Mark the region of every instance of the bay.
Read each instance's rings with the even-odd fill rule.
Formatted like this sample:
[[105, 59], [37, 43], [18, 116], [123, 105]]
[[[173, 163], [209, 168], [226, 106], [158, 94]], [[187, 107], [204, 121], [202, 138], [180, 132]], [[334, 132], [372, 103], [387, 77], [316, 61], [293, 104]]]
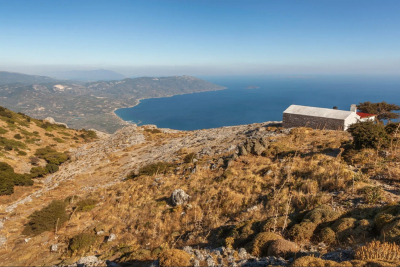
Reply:
[[[293, 104], [329, 108], [335, 106], [343, 110], [350, 110], [350, 105], [366, 101], [377, 102], [384, 101], [400, 105], [400, 78], [387, 76], [273, 76], [255, 76], [231, 77], [198, 77], [211, 82], [229, 88], [225, 90], [179, 95], [163, 98], [145, 99], [140, 101], [140, 105], [130, 108], [117, 109], [115, 113], [124, 120], [141, 125], [154, 124], [161, 128], [168, 128], [182, 130], [191, 130], [211, 128], [282, 120], [282, 113], [289, 105]], [[259, 87], [255, 89], [244, 89], [250, 86]]]

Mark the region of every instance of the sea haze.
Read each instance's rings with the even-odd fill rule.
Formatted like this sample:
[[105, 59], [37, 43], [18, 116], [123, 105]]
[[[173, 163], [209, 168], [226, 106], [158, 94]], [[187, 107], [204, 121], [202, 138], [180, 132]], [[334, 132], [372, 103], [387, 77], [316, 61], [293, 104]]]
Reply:
[[[289, 105], [293, 104], [329, 108], [336, 106], [340, 109], [349, 110], [351, 105], [366, 101], [377, 102], [384, 101], [400, 105], [400, 78], [390, 77], [311, 76], [275, 76], [261, 77], [199, 77], [229, 89], [224, 90], [181, 95], [166, 98], [144, 99], [138, 106], [116, 110], [116, 114], [124, 120], [141, 125], [154, 124], [161, 128], [168, 128], [182, 130], [191, 130], [211, 128], [282, 120], [282, 113]], [[249, 86], [261, 87], [257, 89], [244, 89]]]

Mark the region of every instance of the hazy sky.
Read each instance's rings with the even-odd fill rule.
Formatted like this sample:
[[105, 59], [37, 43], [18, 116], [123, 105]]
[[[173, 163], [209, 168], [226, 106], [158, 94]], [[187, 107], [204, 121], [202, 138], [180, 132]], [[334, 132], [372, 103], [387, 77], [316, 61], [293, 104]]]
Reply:
[[0, 0], [0, 70], [7, 70], [41, 74], [55, 70], [104, 68], [114, 70], [129, 76], [151, 75], [274, 74], [334, 73], [359, 74], [400, 74], [400, 0], [304, 0], [220, 1], [190, 0], [172, 1], [164, 0], [156, 1], [82, 0], [56, 1], [26, 0]]

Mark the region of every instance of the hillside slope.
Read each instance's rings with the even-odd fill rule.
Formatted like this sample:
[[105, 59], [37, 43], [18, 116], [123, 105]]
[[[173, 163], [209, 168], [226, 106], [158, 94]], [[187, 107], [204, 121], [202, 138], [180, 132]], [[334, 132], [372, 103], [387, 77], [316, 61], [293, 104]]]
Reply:
[[[127, 126], [105, 139], [89, 143], [70, 151], [71, 160], [60, 166], [60, 170], [44, 179], [41, 187], [22, 197], [1, 206], [2, 228], [0, 234], [4, 243], [0, 250], [0, 261], [7, 265], [37, 265], [66, 264], [88, 261], [84, 256], [94, 256], [97, 265], [104, 265], [107, 259], [124, 266], [145, 266], [158, 259], [160, 265], [208, 265], [210, 261], [245, 266], [251, 262], [264, 266], [270, 264], [301, 266], [336, 266], [340, 260], [347, 260], [346, 266], [368, 266], [374, 262], [380, 266], [394, 266], [399, 262], [397, 256], [378, 256], [370, 258], [358, 250], [358, 246], [375, 239], [399, 243], [398, 226], [400, 216], [398, 179], [400, 175], [399, 158], [396, 141], [387, 148], [354, 150], [350, 133], [338, 131], [325, 131], [300, 128], [289, 130], [278, 128], [279, 123], [264, 123], [185, 132], [166, 129], [158, 129], [154, 126]], [[373, 244], [362, 249], [383, 250], [387, 245]], [[42, 218], [51, 224], [40, 225]], [[289, 258], [299, 258], [292, 264]], [[323, 260], [309, 256], [322, 256]], [[349, 247], [345, 251], [338, 248]]]

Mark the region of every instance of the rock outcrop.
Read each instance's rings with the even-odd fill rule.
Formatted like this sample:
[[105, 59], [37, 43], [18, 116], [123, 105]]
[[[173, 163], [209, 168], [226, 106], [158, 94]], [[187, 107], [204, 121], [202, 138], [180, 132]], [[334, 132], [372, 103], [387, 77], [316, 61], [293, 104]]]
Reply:
[[172, 205], [175, 206], [186, 204], [189, 201], [190, 197], [189, 195], [185, 193], [182, 189], [176, 189], [172, 192], [170, 200]]

